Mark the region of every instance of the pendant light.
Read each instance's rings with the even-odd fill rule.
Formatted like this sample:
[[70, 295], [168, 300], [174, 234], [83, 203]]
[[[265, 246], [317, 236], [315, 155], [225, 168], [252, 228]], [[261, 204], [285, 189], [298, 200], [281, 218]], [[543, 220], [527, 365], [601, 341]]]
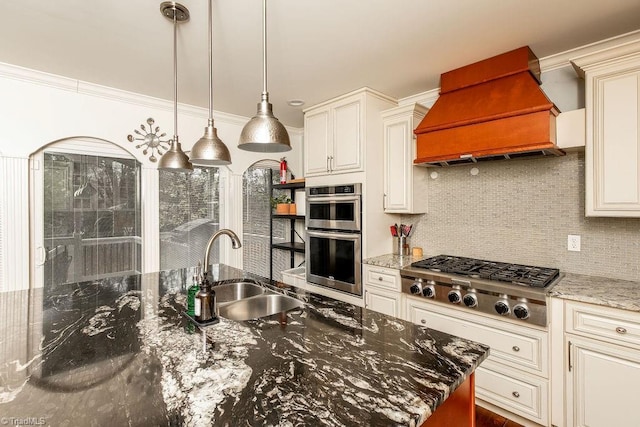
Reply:
[[244, 127], [241, 133], [238, 147], [246, 151], [263, 152], [281, 152], [291, 150], [290, 140], [287, 131], [280, 121], [273, 114], [272, 105], [269, 101], [269, 97], [267, 89], [267, 55], [266, 4], [266, 0], [263, 1], [263, 90], [260, 103], [257, 104], [257, 113]]
[[180, 4], [172, 1], [167, 1], [160, 4], [160, 10], [162, 14], [173, 22], [173, 56], [174, 78], [174, 135], [171, 141], [171, 147], [167, 152], [163, 154], [159, 161], [158, 168], [185, 172], [192, 171], [193, 167], [189, 160], [188, 156], [182, 151], [179, 141], [177, 127], [177, 118], [178, 112], [177, 107], [178, 91], [177, 68], [177, 23], [189, 20], [189, 12], [187, 8]]
[[214, 126], [213, 113], [213, 88], [212, 65], [212, 49], [213, 39], [212, 16], [212, 6], [213, 0], [209, 0], [209, 15], [208, 19], [209, 37], [208, 43], [209, 65], [209, 113], [208, 124], [205, 128], [204, 136], [195, 143], [190, 153], [190, 157], [192, 164], [202, 166], [227, 165], [231, 163], [231, 159], [229, 151], [227, 147], [224, 143], [217, 135], [217, 130]]

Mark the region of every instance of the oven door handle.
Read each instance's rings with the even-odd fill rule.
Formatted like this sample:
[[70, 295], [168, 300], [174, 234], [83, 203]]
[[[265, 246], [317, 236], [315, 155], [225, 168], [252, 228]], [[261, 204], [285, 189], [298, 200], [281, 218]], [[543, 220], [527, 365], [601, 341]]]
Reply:
[[359, 233], [344, 232], [328, 230], [323, 230], [307, 229], [307, 235], [311, 237], [315, 237], [335, 239], [350, 240], [357, 240], [361, 239], [361, 234]]

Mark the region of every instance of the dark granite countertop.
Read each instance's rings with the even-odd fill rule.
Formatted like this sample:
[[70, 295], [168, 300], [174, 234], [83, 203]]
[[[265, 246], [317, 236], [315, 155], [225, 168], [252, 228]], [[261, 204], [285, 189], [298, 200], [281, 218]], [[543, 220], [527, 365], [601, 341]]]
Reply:
[[[184, 269], [52, 287], [48, 289], [0, 294], [0, 314], [3, 320], [0, 336], [0, 422], [60, 426], [139, 425], [287, 425], [420, 425], [477, 367], [489, 354], [485, 346], [328, 298], [288, 287], [281, 290], [305, 301], [305, 307], [262, 319], [239, 322], [223, 319], [216, 325], [194, 331], [181, 313], [186, 301], [186, 288], [191, 285], [192, 270]], [[247, 277], [242, 271], [220, 265], [216, 280]]]

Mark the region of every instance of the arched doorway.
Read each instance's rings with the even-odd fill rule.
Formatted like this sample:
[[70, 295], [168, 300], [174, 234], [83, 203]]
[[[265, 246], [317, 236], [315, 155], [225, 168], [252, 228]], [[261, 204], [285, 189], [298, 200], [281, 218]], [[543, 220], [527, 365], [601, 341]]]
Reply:
[[31, 209], [33, 220], [32, 238], [36, 252], [33, 267], [35, 286], [54, 286], [66, 283], [93, 280], [112, 276], [133, 274], [141, 272], [142, 237], [141, 232], [140, 175], [141, 165], [130, 153], [113, 143], [95, 138], [75, 137], [53, 142], [32, 155], [32, 164], [40, 166], [32, 168], [32, 198]]
[[[270, 191], [272, 184], [279, 184], [279, 162], [267, 159], [256, 162], [243, 173], [243, 270], [266, 278], [270, 278], [270, 266], [272, 268], [274, 280], [282, 280], [282, 271], [291, 268], [292, 254], [286, 251], [272, 250], [271, 246], [270, 229], [273, 234], [273, 243], [284, 243], [291, 240], [291, 231], [287, 221], [271, 221], [271, 209]], [[294, 253], [295, 265], [301, 265], [304, 261], [304, 254]], [[304, 235], [304, 224], [301, 222], [295, 226], [298, 236]]]

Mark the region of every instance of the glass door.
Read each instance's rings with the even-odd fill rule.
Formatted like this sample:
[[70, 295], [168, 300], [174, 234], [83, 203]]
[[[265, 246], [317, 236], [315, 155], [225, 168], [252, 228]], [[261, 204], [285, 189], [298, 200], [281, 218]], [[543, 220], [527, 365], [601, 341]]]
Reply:
[[140, 164], [134, 159], [72, 153], [50, 149], [38, 155], [40, 175], [34, 200], [34, 224], [36, 240], [35, 274], [36, 286], [53, 286], [66, 283], [93, 280], [111, 276], [135, 274], [141, 272]]

